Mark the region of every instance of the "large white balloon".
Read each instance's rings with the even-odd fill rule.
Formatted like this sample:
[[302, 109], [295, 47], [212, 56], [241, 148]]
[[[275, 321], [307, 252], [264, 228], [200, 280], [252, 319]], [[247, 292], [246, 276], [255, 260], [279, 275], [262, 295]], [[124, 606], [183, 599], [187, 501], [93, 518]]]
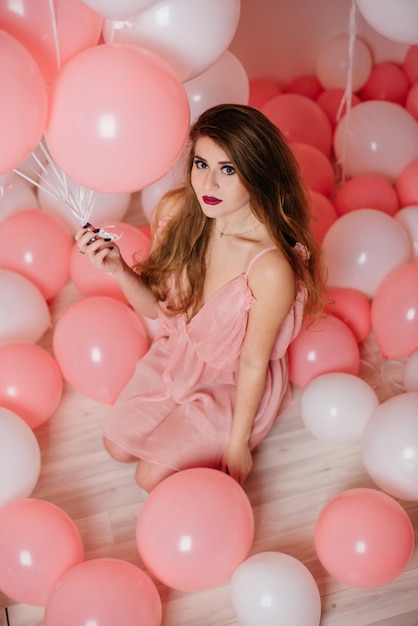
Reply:
[[418, 3], [414, 0], [357, 0], [357, 5], [362, 15], [369, 25], [380, 34], [391, 40], [407, 44], [418, 44]]
[[238, 566], [231, 579], [231, 596], [233, 607], [242, 626], [319, 626], [321, 618], [321, 604], [319, 591], [313, 576], [304, 564], [293, 557], [284, 553], [274, 552], [264, 552], [252, 556]]
[[41, 467], [41, 458], [40, 449], [37, 439], [29, 425], [15, 413], [5, 408], [0, 407], [0, 507], [4, 506], [9, 501], [30, 496], [38, 480]]
[[413, 253], [413, 259], [418, 261], [418, 205], [416, 206], [411, 206], [405, 207], [399, 210], [395, 215], [395, 219], [399, 221], [405, 229], [410, 239], [412, 249]]
[[302, 421], [310, 433], [319, 440], [337, 444], [347, 444], [360, 441], [367, 423], [374, 410], [380, 404], [376, 393], [369, 384], [360, 378], [353, 375], [341, 372], [334, 372], [321, 375], [311, 380], [304, 389], [301, 396], [300, 403]]
[[407, 392], [390, 398], [378, 406], [373, 413], [365, 430], [362, 441], [362, 455], [364, 464], [369, 475], [382, 490], [397, 498], [413, 501], [418, 501], [418, 392]]
[[418, 349], [409, 356], [406, 362], [403, 375], [403, 380], [404, 386], [407, 392], [418, 392]]
[[84, 3], [104, 17], [114, 20], [124, 20], [138, 14], [152, 5], [156, 3], [157, 0], [83, 0]]
[[125, 43], [137, 45], [156, 54], [170, 66], [182, 82], [189, 80], [206, 70], [226, 51], [237, 29], [240, 13], [240, 0], [162, 0], [137, 15], [123, 22], [106, 21], [103, 30], [103, 36], [106, 43]]
[[362, 88], [366, 83], [370, 75], [373, 64], [373, 60], [371, 52], [366, 43], [360, 39], [356, 38], [353, 45], [353, 56], [352, 61], [349, 56], [349, 35], [338, 35], [325, 42], [319, 52], [316, 62], [316, 74], [319, 81], [325, 89], [344, 89], [348, 83], [349, 78], [351, 78], [351, 91], [355, 92]]

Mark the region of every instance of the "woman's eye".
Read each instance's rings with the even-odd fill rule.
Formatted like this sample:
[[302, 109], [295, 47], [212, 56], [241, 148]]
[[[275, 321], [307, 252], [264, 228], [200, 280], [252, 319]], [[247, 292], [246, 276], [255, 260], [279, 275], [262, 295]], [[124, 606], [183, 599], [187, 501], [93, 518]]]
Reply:
[[223, 171], [225, 174], [230, 175], [235, 173], [235, 169], [230, 165], [227, 165], [223, 167]]
[[204, 169], [208, 166], [207, 165], [204, 161], [197, 159], [194, 162], [195, 166], [199, 169]]

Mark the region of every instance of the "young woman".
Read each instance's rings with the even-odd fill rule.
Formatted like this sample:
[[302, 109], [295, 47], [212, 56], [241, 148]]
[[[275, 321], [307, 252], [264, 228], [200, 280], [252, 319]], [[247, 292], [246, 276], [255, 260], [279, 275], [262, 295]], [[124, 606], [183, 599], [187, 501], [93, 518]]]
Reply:
[[289, 396], [286, 350], [305, 320], [321, 309], [323, 285], [319, 248], [310, 229], [310, 212], [295, 158], [279, 130], [259, 111], [243, 105], [219, 105], [203, 113], [190, 131], [190, 149], [185, 186], [165, 195], [156, 211], [153, 242], [149, 257], [132, 268], [128, 267], [115, 244], [92, 238], [93, 227], [89, 224], [78, 231], [76, 237], [80, 251], [88, 255], [94, 264], [116, 277], [133, 308], [145, 317], [159, 317], [159, 329], [148, 352], [138, 363], [135, 373], [113, 406], [104, 431], [104, 442], [109, 453], [119, 461], [137, 461], [136, 480], [147, 492], [173, 472], [192, 467], [212, 467], [224, 470], [242, 484], [252, 468], [252, 450], [268, 433]]

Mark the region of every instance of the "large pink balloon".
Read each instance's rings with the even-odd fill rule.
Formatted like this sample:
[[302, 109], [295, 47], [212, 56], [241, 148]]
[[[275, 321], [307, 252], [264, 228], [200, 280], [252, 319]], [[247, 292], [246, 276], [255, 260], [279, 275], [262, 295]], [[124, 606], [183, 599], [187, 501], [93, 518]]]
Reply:
[[44, 335], [51, 323], [51, 315], [47, 304], [41, 292], [31, 281], [17, 273], [8, 270], [0, 269], [0, 291], [1, 295], [0, 318], [0, 341], [27, 341], [36, 342]]
[[391, 102], [372, 100], [358, 104], [352, 108], [350, 115], [345, 115], [338, 124], [334, 134], [334, 148], [337, 159], [343, 164], [346, 174], [352, 177], [364, 174], [375, 174], [383, 176], [393, 183], [408, 164], [418, 158], [418, 126], [416, 121], [403, 107]]
[[254, 525], [253, 513], [248, 498], [238, 483], [225, 473], [210, 468], [196, 468], [179, 472], [162, 481], [149, 495], [140, 512], [137, 524], [137, 543], [139, 552], [147, 568], [160, 581], [173, 588], [186, 591], [197, 591], [213, 587], [230, 577], [238, 565], [247, 557], [253, 541]]
[[329, 198], [332, 196], [335, 183], [335, 172], [331, 161], [317, 148], [312, 145], [298, 142], [293, 142], [292, 148], [298, 162], [303, 177], [311, 190], [318, 192]]
[[241, 626], [319, 626], [321, 619], [321, 601], [319, 591], [314, 578], [308, 569], [304, 564], [288, 554], [276, 552], [261, 552], [250, 557], [237, 568], [231, 577], [231, 597], [233, 606]]
[[[0, 70], [2, 90], [2, 96], [0, 100], [0, 134], [2, 138], [0, 153], [0, 174], [8, 172], [21, 163], [36, 147], [44, 131], [47, 117], [47, 96], [46, 87], [41, 73], [37, 65], [25, 47], [7, 32], [0, 30]], [[4, 24], [0, 21], [3, 29]]]
[[240, 13], [240, 0], [161, 0], [145, 10], [129, 18], [122, 23], [106, 22], [103, 31], [104, 38], [107, 43], [134, 44], [152, 52], [167, 63], [182, 82], [190, 80], [208, 69], [227, 49], [237, 29]]
[[323, 109], [330, 121], [333, 131], [341, 118], [347, 111], [347, 107], [348, 103], [352, 107], [361, 102], [360, 99], [354, 94], [349, 95], [349, 99], [345, 97], [345, 89], [339, 88], [334, 89], [328, 89], [322, 92], [318, 97], [316, 101], [319, 106]]
[[98, 43], [102, 27], [103, 19], [99, 14], [88, 7], [80, 0], [56, 0], [52, 3], [48, 0], [42, 0], [35, 2], [31, 0], [19, 0], [18, 10], [9, 0], [0, 0], [0, 22], [2, 27], [25, 46], [41, 70], [45, 80], [49, 82], [55, 77], [60, 67], [76, 54]]
[[124, 193], [136, 191], [158, 179], [173, 165], [183, 149], [189, 130], [189, 108], [187, 98], [182, 85], [178, 79], [160, 59], [149, 52], [134, 46], [105, 44], [85, 51], [72, 58], [62, 69], [54, 83], [51, 93], [51, 109], [46, 129], [47, 144], [55, 161], [73, 179], [83, 185], [96, 191], [108, 193]]
[[[126, 304], [128, 303], [117, 280], [112, 274], [104, 272], [92, 265], [88, 258], [83, 255], [79, 254], [78, 246], [74, 245], [70, 261], [70, 273], [72, 280], [84, 296], [108, 296], [117, 298]], [[149, 238], [138, 228], [126, 223], [115, 222], [109, 230], [109, 233], [116, 233], [122, 235], [118, 243], [122, 255], [126, 262], [131, 266], [138, 260], [145, 258], [149, 251], [151, 242]], [[98, 223], [97, 227], [102, 226]]]
[[42, 211], [34, 209], [15, 213], [0, 223], [0, 267], [16, 272], [30, 280], [38, 287], [45, 299], [49, 300], [58, 294], [69, 278], [69, 261], [72, 248], [72, 241], [66, 230], [50, 215]]
[[356, 38], [353, 44], [353, 58], [350, 57], [350, 46], [349, 35], [343, 34], [331, 38], [323, 44], [316, 59], [316, 74], [321, 85], [326, 89], [345, 89], [348, 82], [348, 77], [351, 76], [351, 91], [356, 92], [364, 86], [368, 79], [371, 73], [373, 60], [371, 51], [367, 44], [360, 38]]
[[388, 495], [373, 489], [357, 488], [342, 492], [328, 502], [318, 516], [315, 527], [315, 546], [318, 557], [325, 568], [333, 577], [347, 585], [360, 588], [374, 588], [388, 583], [400, 575], [407, 565], [414, 549], [414, 531], [410, 520], [406, 512], [398, 502]]
[[363, 342], [369, 334], [371, 327], [371, 307], [370, 302], [365, 294], [354, 289], [337, 287], [327, 289], [326, 293], [327, 303], [325, 307], [325, 312], [331, 314], [340, 319], [350, 328], [358, 343]]
[[8, 596], [18, 602], [38, 606], [45, 606], [50, 593], [60, 577], [68, 570], [84, 560], [84, 547], [78, 530], [74, 523], [64, 511], [52, 503], [43, 500], [27, 498], [11, 501], [0, 509], [0, 589]]
[[418, 501], [418, 392], [396, 394], [375, 408], [365, 430], [362, 440], [362, 458], [367, 471], [371, 478], [380, 488], [394, 497], [406, 500]]
[[92, 296], [83, 299], [70, 306], [56, 324], [53, 339], [53, 348], [55, 356], [61, 368], [64, 378], [78, 391], [93, 399], [106, 403], [112, 403], [133, 374], [137, 361], [147, 350], [147, 334], [144, 325], [136, 314], [126, 305], [116, 299], [104, 296]]
[[385, 37], [398, 42], [408, 44], [414, 44], [418, 43], [418, 6], [415, 0], [379, 0], [378, 4], [373, 0], [356, 0], [358, 8], [364, 18], [373, 29]]
[[312, 379], [322, 374], [333, 372], [343, 372], [357, 376], [360, 368], [360, 358], [358, 345], [352, 332], [344, 322], [332, 315], [328, 315], [315, 321], [308, 327], [303, 329], [289, 347], [288, 353], [289, 357], [289, 379], [296, 385], [303, 388]]
[[411, 246], [407, 232], [397, 220], [378, 210], [372, 209], [359, 209], [341, 216], [330, 227], [323, 240], [323, 248], [327, 263], [328, 273], [327, 281], [329, 287], [339, 287], [355, 289], [363, 293], [370, 298], [374, 296], [381, 282], [390, 271], [411, 259]]
[[340, 215], [359, 209], [369, 208], [379, 210], [391, 216], [395, 215], [399, 208], [399, 201], [397, 193], [393, 185], [385, 178], [379, 175], [365, 174], [357, 176], [346, 181], [337, 189], [333, 200], [337, 213]]
[[333, 224], [337, 220], [338, 216], [332, 201], [326, 196], [324, 194], [314, 190], [310, 190], [308, 194], [310, 198], [311, 227], [314, 235], [319, 243], [322, 243], [325, 236], [328, 231]]
[[41, 454], [38, 441], [32, 430], [19, 415], [0, 406], [0, 508], [10, 501], [30, 496], [39, 478], [41, 467]]
[[403, 106], [405, 105], [408, 92], [410, 88], [410, 84], [407, 76], [400, 65], [392, 62], [384, 62], [373, 66], [369, 77], [359, 94], [362, 101], [371, 100], [384, 100], [397, 103]]
[[306, 143], [315, 147], [324, 153], [326, 157], [331, 157], [332, 139], [332, 128], [328, 117], [320, 106], [309, 98], [298, 94], [287, 93], [278, 95], [267, 101], [262, 108], [262, 112], [278, 127], [290, 143], [297, 142]]
[[399, 198], [400, 206], [404, 207], [412, 205], [418, 205], [418, 184], [417, 180], [418, 176], [418, 158], [407, 165], [397, 178], [395, 186]]
[[63, 382], [61, 373], [58, 365], [54, 358], [43, 348], [36, 344], [22, 342], [12, 343], [0, 344], [0, 405], [18, 414], [31, 428], [35, 428], [49, 419], [57, 408], [61, 400], [63, 389]]
[[399, 358], [408, 356], [418, 348], [418, 291], [416, 287], [418, 283], [418, 262], [413, 263], [406, 263], [396, 268], [386, 276], [377, 290], [371, 306], [371, 323], [378, 344], [385, 358]]
[[62, 575], [50, 593], [45, 610], [45, 626], [87, 626], [91, 624], [95, 626], [115, 626], [119, 624], [125, 626], [160, 626], [162, 615], [162, 604], [156, 586], [146, 573], [131, 563], [111, 558], [98, 558], [78, 564]]

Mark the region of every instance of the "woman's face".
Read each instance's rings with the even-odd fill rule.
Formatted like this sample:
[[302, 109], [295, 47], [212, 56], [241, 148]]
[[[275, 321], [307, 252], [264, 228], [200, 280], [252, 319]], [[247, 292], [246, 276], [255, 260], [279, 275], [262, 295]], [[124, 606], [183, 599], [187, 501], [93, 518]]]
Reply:
[[240, 179], [233, 164], [228, 156], [220, 146], [208, 137], [201, 137], [196, 141], [194, 160], [191, 173], [191, 182], [203, 212], [207, 217], [215, 218], [229, 215], [239, 211], [244, 212], [250, 211], [249, 200], [249, 194]]

